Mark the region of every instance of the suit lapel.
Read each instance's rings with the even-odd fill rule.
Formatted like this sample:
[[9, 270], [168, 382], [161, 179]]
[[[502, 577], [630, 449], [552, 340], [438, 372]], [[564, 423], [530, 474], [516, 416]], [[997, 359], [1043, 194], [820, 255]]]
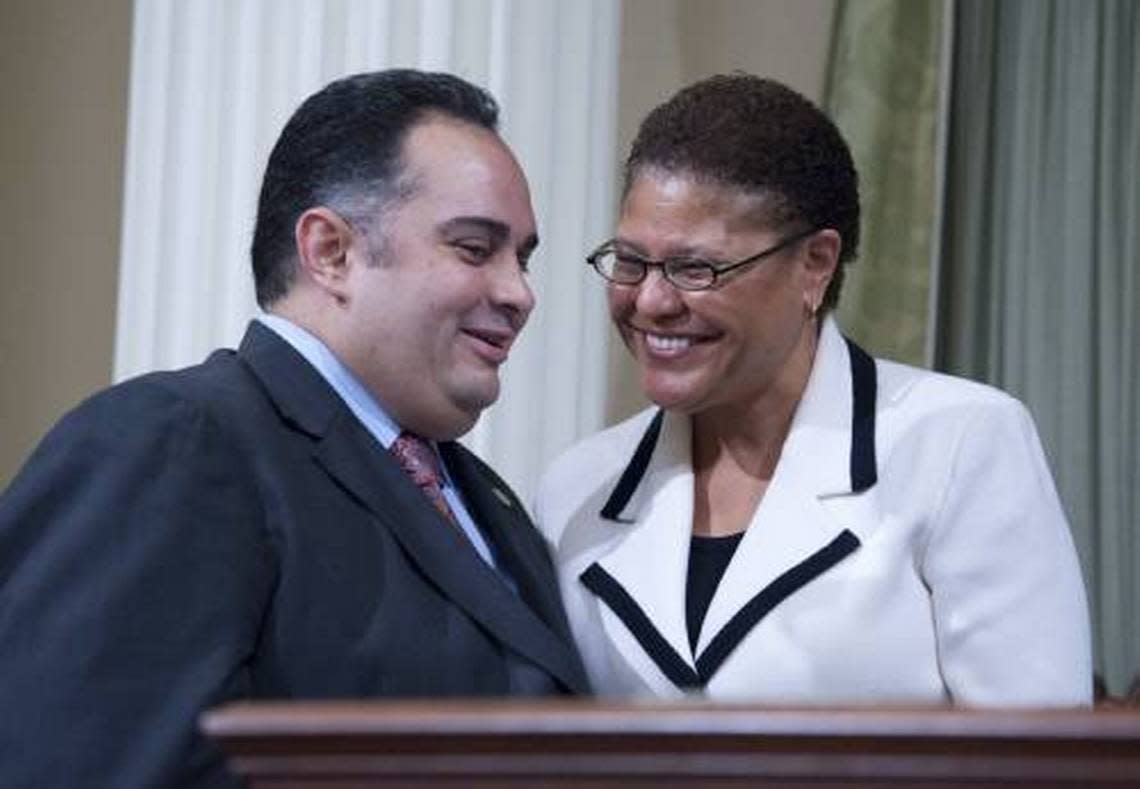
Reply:
[[285, 422], [315, 438], [323, 434], [332, 420], [342, 411], [347, 410], [336, 394], [320, 374], [301, 354], [269, 328], [257, 321], [251, 321], [237, 352], [261, 385]]
[[503, 640], [559, 677], [571, 688], [579, 692], [586, 692], [588, 688], [585, 673], [577, 654], [571, 646], [573, 641], [548, 556], [535, 554], [538, 544], [534, 539], [534, 527], [521, 504], [506, 485], [490, 472], [485, 472], [480, 461], [455, 441], [440, 444], [441, 455], [472, 516], [496, 548], [497, 555], [518, 587], [519, 596], [509, 592], [507, 597], [496, 601], [496, 608], [488, 612], [488, 621], [483, 623], [493, 630], [498, 626]]
[[[315, 438], [313, 457], [337, 484], [362, 503], [377, 520], [390, 531], [411, 558], [457, 607], [461, 608], [509, 648], [533, 660], [574, 691], [585, 692], [588, 685], [575, 655], [555, 636], [480, 557], [462, 534], [437, 513], [389, 454], [384, 451], [320, 375], [291, 346], [256, 321], [250, 325], [239, 352], [273, 400], [283, 419]], [[471, 484], [471, 471], [460, 462], [453, 472], [476, 521], [500, 523], [505, 506], [500, 503], [494, 517], [487, 516], [494, 510], [487, 497], [498, 497], [480, 484]]]
[[[464, 610], [506, 646], [536, 662], [574, 691], [585, 692], [585, 682], [567, 646], [547, 628], [494, 570], [481, 559], [463, 535], [436, 512], [389, 455], [379, 449], [363, 427], [346, 411], [343, 418], [335, 421], [318, 447], [316, 458], [336, 480], [356, 496], [396, 538], [411, 558], [456, 606]], [[454, 474], [475, 519], [482, 524], [487, 504], [471, 487], [460, 482], [461, 471]]]

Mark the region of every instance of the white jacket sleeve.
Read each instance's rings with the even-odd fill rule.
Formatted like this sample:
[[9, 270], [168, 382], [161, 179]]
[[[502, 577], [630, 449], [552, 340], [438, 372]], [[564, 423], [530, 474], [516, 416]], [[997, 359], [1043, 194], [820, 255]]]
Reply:
[[1091, 704], [1092, 676], [1088, 614], [1084, 587], [1075, 548], [1031, 416], [1015, 399], [984, 403], [966, 422], [956, 444], [949, 478], [921, 560], [923, 576], [931, 591], [940, 669], [955, 703], [990, 706], [1066, 706]]

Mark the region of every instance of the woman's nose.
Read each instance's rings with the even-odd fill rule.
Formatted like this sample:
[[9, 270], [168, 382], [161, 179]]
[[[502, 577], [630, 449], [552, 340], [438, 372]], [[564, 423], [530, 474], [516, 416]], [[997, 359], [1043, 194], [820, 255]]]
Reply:
[[638, 312], [653, 316], [665, 316], [675, 314], [683, 310], [684, 306], [683, 299], [678, 289], [666, 279], [662, 270], [658, 266], [649, 269], [644, 280], [636, 286], [637, 290], [635, 301]]

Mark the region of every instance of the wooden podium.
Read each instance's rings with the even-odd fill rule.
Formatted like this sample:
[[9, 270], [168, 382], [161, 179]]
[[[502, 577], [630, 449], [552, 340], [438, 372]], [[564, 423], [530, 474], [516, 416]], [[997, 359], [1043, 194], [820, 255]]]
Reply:
[[450, 786], [454, 787], [727, 786], [827, 787], [831, 786], [1016, 787], [1140, 787], [1140, 711], [972, 711], [944, 709], [780, 709], [706, 704], [617, 704], [593, 702], [366, 702], [342, 703], [284, 702], [235, 704], [205, 714], [201, 727], [227, 752], [230, 768], [254, 787]]

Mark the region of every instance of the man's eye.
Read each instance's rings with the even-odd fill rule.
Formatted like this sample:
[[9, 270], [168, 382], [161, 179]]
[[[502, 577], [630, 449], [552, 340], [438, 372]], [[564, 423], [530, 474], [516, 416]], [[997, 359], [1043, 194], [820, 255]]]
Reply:
[[461, 257], [471, 262], [481, 262], [487, 259], [492, 253], [490, 246], [483, 242], [473, 241], [458, 241], [452, 243], [452, 247], [457, 250]]

